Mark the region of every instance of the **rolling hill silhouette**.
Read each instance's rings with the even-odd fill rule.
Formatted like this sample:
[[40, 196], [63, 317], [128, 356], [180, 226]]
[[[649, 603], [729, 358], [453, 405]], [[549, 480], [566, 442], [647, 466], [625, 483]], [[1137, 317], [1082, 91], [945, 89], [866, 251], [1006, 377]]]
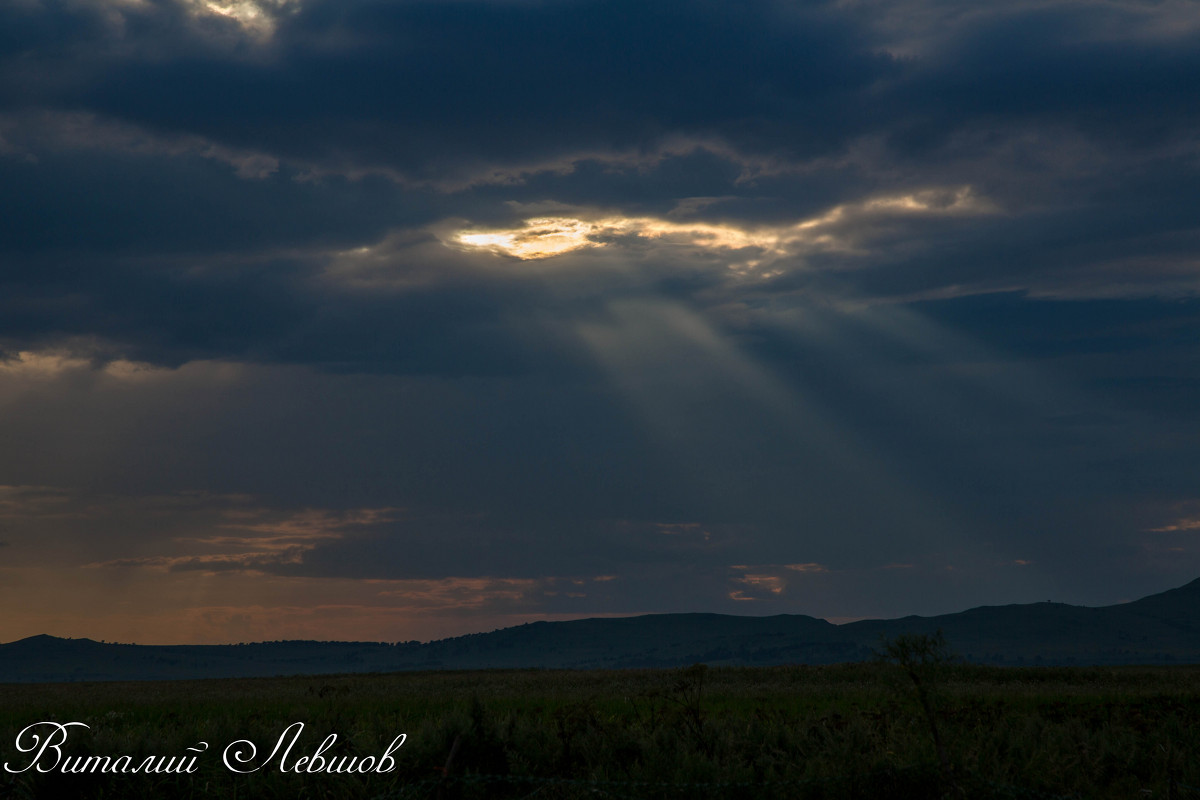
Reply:
[[42, 682], [175, 679], [376, 672], [430, 669], [522, 668], [628, 668], [685, 666], [695, 663], [730, 665], [826, 664], [870, 659], [882, 638], [942, 630], [951, 648], [970, 662], [1003, 665], [1200, 664], [1200, 578], [1184, 586], [1128, 603], [1097, 608], [1048, 603], [980, 607], [948, 615], [862, 621], [841, 625], [802, 615], [752, 617], [712, 614], [669, 614], [537, 623], [431, 642], [394, 644], [296, 641], [232, 645], [127, 645], [39, 635], [0, 646], [0, 682]]

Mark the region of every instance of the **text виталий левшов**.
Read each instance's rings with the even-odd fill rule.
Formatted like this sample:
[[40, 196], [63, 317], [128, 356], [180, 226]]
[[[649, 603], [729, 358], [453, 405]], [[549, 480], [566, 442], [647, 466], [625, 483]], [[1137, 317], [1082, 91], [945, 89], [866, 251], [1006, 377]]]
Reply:
[[[63, 751], [73, 727], [90, 728], [85, 723], [44, 721], [25, 726], [16, 736], [15, 747], [25, 758], [17, 763], [4, 761], [5, 772], [16, 774], [32, 771], [40, 772], [130, 774], [149, 773], [194, 773], [199, 759], [209, 748], [209, 743], [202, 741], [186, 749], [186, 755], [170, 756], [93, 755], [68, 755]], [[285, 728], [266, 757], [258, 760], [259, 748], [250, 739], [240, 739], [227, 744], [221, 752], [222, 764], [232, 772], [247, 774], [272, 767], [278, 771], [302, 774], [388, 773], [398, 766], [393, 755], [406, 741], [406, 734], [398, 734], [380, 755], [337, 755], [331, 752], [337, 744], [337, 733], [331, 733], [310, 753], [301, 752], [297, 745], [304, 728], [304, 722], [295, 722]]]

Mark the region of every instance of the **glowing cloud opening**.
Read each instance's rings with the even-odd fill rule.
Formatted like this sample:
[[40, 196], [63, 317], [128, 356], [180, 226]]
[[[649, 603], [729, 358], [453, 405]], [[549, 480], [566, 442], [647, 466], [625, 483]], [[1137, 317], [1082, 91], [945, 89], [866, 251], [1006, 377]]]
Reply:
[[469, 248], [477, 248], [515, 257], [522, 260], [534, 260], [559, 255], [586, 247], [603, 246], [589, 237], [598, 229], [596, 224], [573, 218], [537, 218], [526, 220], [522, 229], [485, 232], [462, 232], [455, 238], [458, 243]]
[[522, 260], [545, 259], [589, 248], [605, 247], [622, 237], [660, 241], [670, 245], [736, 255], [728, 266], [736, 270], [753, 269], [768, 258], [793, 256], [813, 251], [853, 250], [862, 235], [859, 223], [877, 217], [978, 215], [998, 212], [993, 203], [975, 195], [970, 186], [926, 189], [901, 195], [875, 197], [834, 207], [817, 216], [787, 225], [746, 228], [730, 223], [678, 222], [652, 217], [605, 216], [589, 220], [572, 217], [545, 217], [526, 219], [519, 228], [459, 231], [447, 244], [468, 249], [480, 249]]
[[208, 14], [227, 18], [237, 23], [246, 33], [266, 39], [275, 33], [277, 16], [296, 4], [297, 0], [189, 0], [194, 14]]

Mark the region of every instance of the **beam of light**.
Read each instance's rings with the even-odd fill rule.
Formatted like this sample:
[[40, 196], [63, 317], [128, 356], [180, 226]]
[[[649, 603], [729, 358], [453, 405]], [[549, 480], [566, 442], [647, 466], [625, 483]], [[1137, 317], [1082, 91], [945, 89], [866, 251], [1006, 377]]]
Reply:
[[[799, 306], [788, 313], [773, 315], [770, 324], [824, 362], [860, 394], [877, 398], [895, 419], [902, 420], [924, 440], [948, 446], [947, 457], [933, 475], [909, 475], [925, 495], [941, 501], [954, 530], [954, 540], [929, 541], [946, 550], [974, 541], [977, 546], [1007, 540], [1012, 543], [996, 555], [1009, 559], [993, 566], [1018, 566], [1034, 575], [1029, 579], [1053, 588], [1061, 578], [1053, 573], [1053, 559], [1027, 552], [1038, 541], [1006, 531], [998, 533], [997, 520], [981, 514], [958, 496], [963, 479], [978, 485], [1010, 486], [1018, 476], [1032, 468], [1050, 473], [1041, 437], [1031, 440], [1028, 431], [1040, 429], [1057, 432], [1072, 444], [1058, 471], [1069, 475], [1087, 447], [1113, 454], [1129, 447], [1121, 432], [1109, 423], [1116, 420], [1131, 421], [1129, 412], [1110, 407], [1058, 375], [1027, 360], [1020, 360], [902, 305], [884, 303], [844, 308]], [[896, 469], [902, 468], [906, 452], [882, 454]], [[1059, 421], [1078, 417], [1085, 419], [1082, 425], [1065, 428]], [[1143, 431], [1154, 431], [1151, 421], [1136, 421]], [[912, 568], [912, 564], [896, 563], [891, 568]]]
[[[893, 304], [881, 304], [846, 318], [849, 323], [858, 325], [935, 364], [943, 365], [947, 374], [962, 388], [972, 388], [978, 401], [999, 400], [1016, 409], [1043, 416], [1067, 413], [1083, 408], [1096, 409], [1097, 401], [1068, 386], [1061, 378], [1035, 366], [1028, 360], [1019, 360], [934, 321], [912, 309]], [[942, 397], [950, 397], [954, 393], [943, 390], [935, 393]], [[925, 402], [928, 398], [923, 394], [924, 400], [914, 396], [914, 403]]]
[[[974, 421], [980, 431], [987, 429], [984, 409], [1002, 406], [1014, 412], [1045, 417], [1094, 406], [1094, 402], [1067, 387], [1059, 378], [990, 348], [911, 309], [888, 303], [840, 308], [801, 306], [772, 316], [769, 324], [833, 365], [846, 365], [842, 373], [862, 390], [880, 398], [918, 422], [925, 422], [931, 429], [949, 431]], [[879, 347], [902, 356], [899, 360], [878, 355]]]
[[768, 419], [777, 434], [798, 442], [847, 471], [869, 476], [870, 449], [815, 404], [739, 348], [701, 315], [675, 302], [660, 300], [622, 300], [608, 305], [609, 322], [585, 321], [576, 326], [578, 334], [626, 397], [632, 400], [653, 430], [668, 430], [678, 424], [681, 409], [705, 407], [704, 399], [731, 402], [741, 408], [746, 418]]
[[[771, 502], [779, 469], [792, 475], [790, 506], [800, 497], [811, 511], [796, 521], [797, 534], [786, 562], [795, 565], [789, 572], [819, 571], [821, 561], [846, 552], [834, 532], [863, 531], [901, 521], [914, 548], [931, 532], [952, 529], [940, 507], [906, 480], [903, 465], [889, 465], [861, 434], [831, 414], [799, 386], [785, 381], [745, 352], [698, 313], [666, 300], [611, 302], [607, 320], [580, 322], [577, 332], [648, 437], [683, 484], [703, 492], [705, 506], [714, 514], [743, 514], [747, 503]], [[743, 444], [761, 436], [779, 444], [768, 489], [761, 488], [761, 473], [728, 468], [744, 456]], [[895, 560], [909, 551], [887, 542], [877, 547], [879, 560]], [[849, 497], [860, 497], [867, 486], [871, 500], [866, 507], [846, 508]]]

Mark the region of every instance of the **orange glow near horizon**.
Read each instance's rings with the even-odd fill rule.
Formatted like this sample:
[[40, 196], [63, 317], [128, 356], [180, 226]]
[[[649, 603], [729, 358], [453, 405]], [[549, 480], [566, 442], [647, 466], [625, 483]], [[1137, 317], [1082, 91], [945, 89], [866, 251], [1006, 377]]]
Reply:
[[584, 588], [594, 582], [604, 582], [606, 577], [517, 579], [491, 578], [461, 578], [372, 580], [275, 575], [249, 570], [214, 572], [200, 570], [168, 571], [143, 566], [136, 568], [99, 567], [74, 571], [69, 592], [63, 590], [62, 570], [38, 568], [0, 569], [0, 602], [11, 608], [19, 598], [30, 611], [0, 619], [0, 643], [40, 634], [142, 644], [215, 644], [293, 639], [336, 641], [425, 641], [519, 625], [527, 622], [631, 615], [599, 611], [541, 612], [530, 606], [539, 596], [555, 594], [555, 587]]

